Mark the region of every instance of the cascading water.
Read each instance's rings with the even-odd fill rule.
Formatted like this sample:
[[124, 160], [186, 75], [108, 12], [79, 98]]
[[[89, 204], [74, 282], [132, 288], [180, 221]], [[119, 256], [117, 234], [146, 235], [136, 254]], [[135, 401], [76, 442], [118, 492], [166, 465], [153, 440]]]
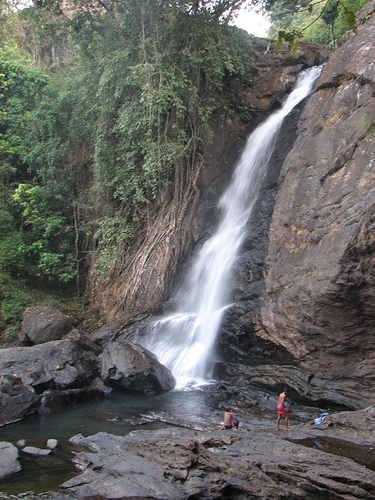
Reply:
[[235, 170], [232, 183], [218, 204], [222, 211], [222, 218], [215, 235], [205, 243], [194, 262], [186, 284], [179, 291], [177, 301], [177, 313], [155, 322], [135, 340], [150, 350], [158, 357], [159, 361], [171, 370], [177, 381], [177, 388], [204, 383], [208, 361], [214, 345], [224, 311], [229, 305], [227, 301], [230, 292], [228, 285], [230, 273], [246, 233], [246, 225], [261, 188], [274, 147], [277, 135], [284, 119], [296, 105], [302, 101], [312, 90], [313, 86], [321, 71], [321, 67], [313, 67], [299, 75], [295, 88], [286, 99], [281, 109], [275, 112], [249, 136], [243, 153]]

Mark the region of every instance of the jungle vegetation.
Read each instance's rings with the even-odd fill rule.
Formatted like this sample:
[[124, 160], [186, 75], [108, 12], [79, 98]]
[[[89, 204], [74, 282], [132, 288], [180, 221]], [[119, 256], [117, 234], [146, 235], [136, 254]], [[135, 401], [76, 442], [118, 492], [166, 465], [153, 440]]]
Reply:
[[248, 54], [254, 37], [228, 23], [243, 3], [250, 3], [267, 10], [273, 23], [270, 34], [293, 45], [300, 37], [329, 44], [354, 27], [352, 14], [367, 2], [360, 0], [261, 1], [225, 0], [39, 0], [24, 4], [17, 0], [0, 0], [0, 328], [4, 341], [10, 341], [19, 329], [25, 308], [40, 303], [57, 304], [82, 319], [90, 302], [86, 295], [88, 283], [103, 283], [122, 262], [147, 220], [154, 201], [174, 178], [176, 160], [193, 157], [209, 130], [212, 117], [218, 109], [249, 119], [237, 100], [238, 91], [251, 82], [252, 69]]

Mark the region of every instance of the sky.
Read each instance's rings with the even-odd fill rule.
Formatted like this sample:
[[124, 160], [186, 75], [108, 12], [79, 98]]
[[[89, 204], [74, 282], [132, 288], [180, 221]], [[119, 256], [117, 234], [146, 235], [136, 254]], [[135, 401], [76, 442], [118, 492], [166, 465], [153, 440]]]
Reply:
[[251, 34], [258, 37], [267, 37], [267, 32], [270, 26], [270, 22], [265, 19], [262, 15], [257, 13], [252, 10], [247, 10], [244, 8], [240, 9], [238, 17], [231, 23], [238, 27], [247, 31]]

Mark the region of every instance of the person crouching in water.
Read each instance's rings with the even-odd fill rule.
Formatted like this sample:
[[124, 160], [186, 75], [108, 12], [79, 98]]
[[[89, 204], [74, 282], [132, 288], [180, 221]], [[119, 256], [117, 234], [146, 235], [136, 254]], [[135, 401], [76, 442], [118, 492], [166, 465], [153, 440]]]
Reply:
[[289, 399], [287, 398], [288, 390], [286, 387], [281, 394], [280, 392], [279, 399], [279, 401], [277, 407], [278, 416], [277, 421], [277, 431], [280, 431], [280, 420], [283, 414], [285, 417], [285, 429], [286, 431], [290, 430], [288, 426], [288, 412], [289, 410], [285, 403]]
[[224, 414], [224, 421], [222, 426], [221, 429], [233, 429], [238, 430], [239, 422], [238, 420], [234, 419], [233, 411], [230, 407]]

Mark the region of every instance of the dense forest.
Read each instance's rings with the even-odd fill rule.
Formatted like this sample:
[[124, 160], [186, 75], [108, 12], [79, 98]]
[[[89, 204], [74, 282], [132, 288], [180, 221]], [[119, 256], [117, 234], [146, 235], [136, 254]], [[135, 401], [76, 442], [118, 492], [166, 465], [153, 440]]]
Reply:
[[301, 39], [322, 43], [334, 49], [345, 32], [355, 28], [355, 14], [367, 0], [248, 1], [244, 0], [36, 0], [25, 5], [14, 0], [1, 0], [0, 104], [0, 326], [3, 342], [10, 342], [19, 330], [25, 308], [38, 303], [52, 304], [80, 319], [100, 321], [90, 313], [90, 294], [126, 261], [130, 248], [141, 240], [155, 206], [168, 186], [176, 186], [181, 162], [193, 165], [217, 111], [239, 115], [244, 122], [252, 119], [237, 99], [239, 91], [251, 82], [253, 74], [249, 53], [255, 37], [230, 24], [240, 7], [247, 3], [263, 9], [273, 23], [268, 36], [279, 44], [288, 43], [291, 51]]

